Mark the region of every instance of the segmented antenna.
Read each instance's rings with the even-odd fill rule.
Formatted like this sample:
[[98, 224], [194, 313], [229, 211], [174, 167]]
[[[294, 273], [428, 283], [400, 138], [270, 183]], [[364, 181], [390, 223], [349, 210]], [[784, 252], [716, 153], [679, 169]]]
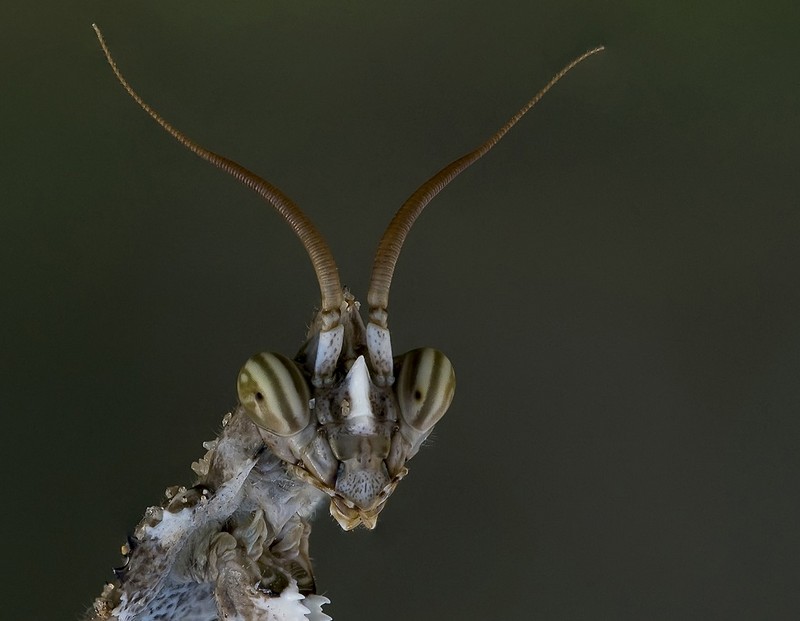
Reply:
[[125, 90], [143, 110], [177, 141], [198, 156], [229, 174], [243, 184], [253, 190], [274, 207], [289, 225], [303, 244], [310, 258], [319, 283], [321, 294], [321, 305], [326, 324], [322, 329], [328, 329], [338, 324], [339, 310], [343, 301], [343, 294], [337, 267], [330, 248], [314, 225], [294, 201], [275, 186], [236, 162], [202, 147], [171, 125], [141, 98], [128, 82], [119, 69], [98, 26], [92, 25], [101, 47], [110, 66], [116, 77]]
[[387, 328], [387, 313], [389, 292], [394, 270], [403, 244], [412, 226], [427, 204], [455, 178], [494, 147], [506, 134], [532, 107], [536, 105], [551, 88], [573, 68], [589, 57], [603, 50], [605, 46], [599, 46], [586, 52], [573, 60], [562, 69], [500, 129], [476, 149], [457, 159], [442, 169], [416, 190], [401, 206], [388, 226], [378, 246], [373, 264], [371, 280], [368, 293], [368, 301], [370, 309], [370, 321], [384, 328]]

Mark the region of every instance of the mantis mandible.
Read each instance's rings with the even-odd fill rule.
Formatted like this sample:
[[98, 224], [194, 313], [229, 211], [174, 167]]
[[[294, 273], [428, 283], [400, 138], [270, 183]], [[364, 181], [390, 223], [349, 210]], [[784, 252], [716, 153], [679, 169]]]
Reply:
[[327, 500], [331, 515], [345, 531], [361, 526], [372, 530], [389, 497], [408, 471], [407, 465], [448, 409], [456, 387], [452, 363], [438, 350], [423, 347], [394, 357], [388, 326], [389, 291], [399, 254], [412, 225], [428, 203], [457, 176], [489, 151], [568, 71], [604, 47], [592, 48], [566, 65], [500, 129], [476, 149], [450, 163], [419, 187], [398, 210], [377, 246], [367, 297], [368, 315], [365, 325], [355, 298], [342, 287], [331, 250], [312, 222], [284, 192], [235, 162], [202, 147], [168, 123], [137, 94], [119, 70], [98, 27], [93, 25], [98, 41], [119, 83], [144, 111], [183, 146], [255, 191], [286, 220], [308, 253], [319, 284], [322, 302], [302, 347], [293, 359], [278, 353], [259, 353], [247, 360], [237, 376], [238, 406], [224, 417], [219, 437], [204, 444], [206, 455], [191, 465], [197, 477], [192, 487], [168, 487], [163, 504], [149, 508], [122, 549], [125, 565], [114, 570], [115, 580], [107, 584], [89, 612], [88, 619], [130, 621], [315, 620], [331, 619], [320, 608], [330, 600], [317, 594], [308, 548], [311, 516]]

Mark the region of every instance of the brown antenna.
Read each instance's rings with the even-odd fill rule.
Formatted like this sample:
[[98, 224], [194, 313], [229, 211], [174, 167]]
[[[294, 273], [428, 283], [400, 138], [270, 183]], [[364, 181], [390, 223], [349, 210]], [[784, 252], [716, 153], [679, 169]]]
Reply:
[[371, 323], [387, 328], [387, 317], [388, 297], [394, 270], [403, 244], [412, 226], [427, 204], [457, 176], [485, 154], [500, 141], [511, 128], [563, 77], [573, 68], [587, 58], [603, 50], [605, 46], [599, 46], [586, 52], [573, 60], [562, 69], [501, 128], [479, 147], [454, 161], [442, 169], [416, 190], [399, 209], [387, 228], [379, 244], [374, 261], [368, 296]]
[[108, 62], [121, 85], [143, 110], [174, 138], [185, 147], [203, 159], [229, 174], [246, 186], [253, 190], [274, 207], [289, 225], [303, 244], [310, 258], [319, 283], [321, 294], [321, 305], [325, 321], [324, 329], [335, 327], [338, 323], [339, 310], [343, 301], [343, 295], [336, 264], [329, 247], [315, 226], [295, 203], [279, 189], [262, 178], [232, 160], [204, 148], [187, 137], [167, 122], [136, 93], [119, 70], [97, 24], [91, 24]]

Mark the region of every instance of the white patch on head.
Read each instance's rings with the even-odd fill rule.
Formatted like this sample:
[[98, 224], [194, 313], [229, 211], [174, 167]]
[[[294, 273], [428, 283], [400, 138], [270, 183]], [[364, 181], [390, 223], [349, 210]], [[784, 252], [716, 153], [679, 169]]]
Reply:
[[388, 329], [369, 322], [366, 327], [366, 334], [368, 351], [373, 368], [376, 370], [378, 383], [382, 385], [386, 384], [390, 385], [394, 382], [393, 371], [393, 360], [390, 333]]
[[332, 381], [333, 373], [342, 350], [344, 338], [344, 328], [341, 324], [330, 330], [320, 332], [319, 335], [316, 356], [314, 373], [312, 381], [315, 385], [320, 386]]
[[370, 394], [372, 386], [366, 362], [363, 355], [357, 358], [350, 369], [344, 381], [344, 387], [349, 397], [348, 401], [349, 407], [348, 418], [366, 417], [370, 418], [374, 417], [370, 402]]

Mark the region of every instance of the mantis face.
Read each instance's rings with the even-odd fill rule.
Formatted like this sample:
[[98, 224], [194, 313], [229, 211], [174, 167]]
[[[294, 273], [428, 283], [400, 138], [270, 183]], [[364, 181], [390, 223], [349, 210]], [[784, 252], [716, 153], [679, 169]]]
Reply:
[[98, 28], [94, 28], [110, 66], [126, 91], [156, 122], [185, 147], [255, 191], [285, 219], [305, 247], [317, 276], [321, 294], [320, 308], [305, 345], [293, 360], [278, 353], [262, 353], [251, 357], [238, 373], [237, 388], [241, 407], [257, 428], [264, 444], [285, 463], [286, 471], [329, 495], [331, 514], [346, 531], [361, 525], [374, 529], [377, 517], [400, 480], [407, 474], [406, 463], [412, 458], [451, 404], [456, 386], [453, 365], [442, 352], [424, 347], [394, 358], [387, 321], [390, 285], [403, 243], [423, 208], [453, 179], [493, 148], [557, 81], [583, 60], [603, 49], [602, 45], [585, 53], [563, 68], [497, 132], [475, 149], [449, 164], [419, 187], [398, 210], [377, 245], [367, 297], [369, 309], [366, 325], [359, 314], [359, 302], [341, 286], [337, 267], [328, 245], [304, 212], [279, 189], [232, 160], [200, 146], [169, 124], [134, 91], [117, 67]]
[[258, 428], [265, 443], [300, 478], [310, 483], [330, 496], [330, 512], [344, 530], [350, 530], [360, 525], [373, 529], [378, 515], [398, 483], [408, 472], [405, 464], [417, 451], [449, 407], [455, 391], [455, 374], [451, 363], [443, 353], [431, 348], [416, 349], [394, 359], [391, 379], [381, 375], [370, 361], [364, 336], [365, 332], [356, 301], [346, 294], [341, 316], [345, 346], [337, 358], [326, 364], [323, 377], [314, 375], [320, 345], [318, 335], [313, 336], [295, 361], [276, 353], [262, 353], [249, 358], [238, 375], [238, 394], [243, 407]]

